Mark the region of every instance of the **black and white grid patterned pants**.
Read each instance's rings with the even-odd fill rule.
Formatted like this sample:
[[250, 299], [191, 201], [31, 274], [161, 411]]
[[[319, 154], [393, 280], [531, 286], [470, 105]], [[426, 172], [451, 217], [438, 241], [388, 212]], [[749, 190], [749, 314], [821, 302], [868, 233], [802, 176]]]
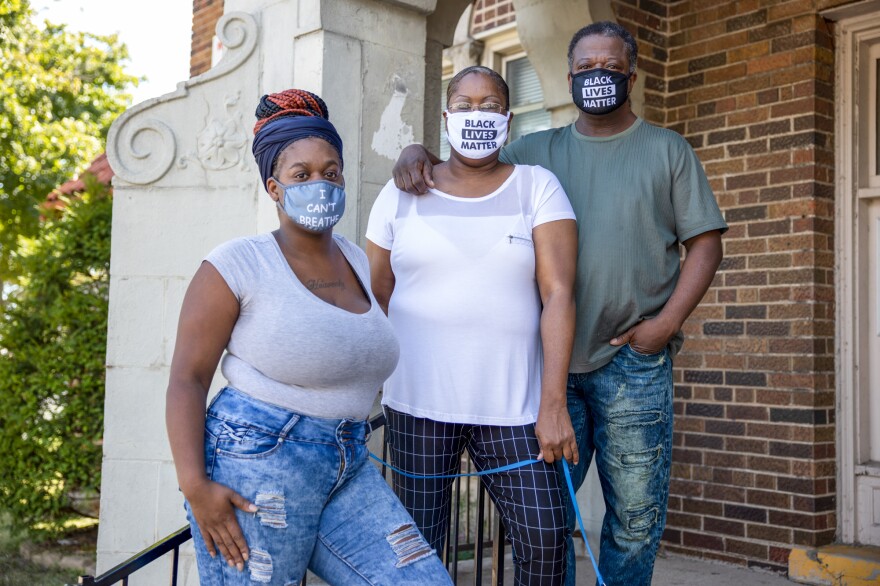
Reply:
[[[516, 585], [550, 586], [563, 583], [565, 568], [565, 549], [568, 532], [560, 478], [554, 466], [540, 463], [480, 477], [500, 514], [512, 546]], [[477, 425], [440, 422], [399, 412], [386, 406], [386, 438], [392, 465], [411, 474], [426, 475], [448, 475], [459, 473], [461, 453], [466, 448], [477, 471], [496, 468], [536, 457], [540, 450], [533, 424], [518, 426]], [[393, 479], [394, 490], [431, 546], [442, 553], [450, 518], [451, 491], [454, 479], [413, 479], [394, 472]]]

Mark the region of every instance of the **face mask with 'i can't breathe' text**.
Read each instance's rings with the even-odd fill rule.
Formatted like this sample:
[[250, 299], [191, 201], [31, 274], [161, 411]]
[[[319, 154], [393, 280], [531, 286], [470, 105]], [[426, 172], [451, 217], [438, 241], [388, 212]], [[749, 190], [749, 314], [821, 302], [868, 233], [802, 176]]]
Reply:
[[337, 184], [323, 180], [305, 182], [286, 185], [275, 179], [278, 184], [284, 191], [283, 202], [277, 202], [277, 206], [283, 210], [293, 222], [312, 232], [323, 232], [331, 229], [341, 218], [345, 209], [345, 199], [346, 195], [343, 187]]

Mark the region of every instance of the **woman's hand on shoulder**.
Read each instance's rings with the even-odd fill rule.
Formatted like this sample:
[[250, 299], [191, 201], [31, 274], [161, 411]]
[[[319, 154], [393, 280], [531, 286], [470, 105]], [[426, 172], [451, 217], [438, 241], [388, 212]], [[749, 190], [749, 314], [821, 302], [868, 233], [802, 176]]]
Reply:
[[184, 493], [203, 537], [208, 553], [213, 557], [219, 552], [230, 566], [234, 566], [242, 572], [249, 555], [249, 549], [235, 515], [235, 507], [246, 513], [254, 513], [258, 510], [257, 506], [226, 486], [206, 479], [204, 483], [191, 488]]
[[433, 174], [433, 165], [442, 162], [421, 145], [417, 144], [412, 144], [403, 149], [392, 171], [395, 185], [399, 189], [415, 195], [420, 195], [426, 193], [428, 189], [434, 187]]

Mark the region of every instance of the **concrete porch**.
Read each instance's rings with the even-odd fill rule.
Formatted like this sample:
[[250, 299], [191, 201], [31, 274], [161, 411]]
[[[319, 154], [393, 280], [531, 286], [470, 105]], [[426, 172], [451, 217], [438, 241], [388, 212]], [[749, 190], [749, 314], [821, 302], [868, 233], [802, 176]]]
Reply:
[[[674, 555], [657, 556], [652, 586], [792, 586], [793, 582], [779, 575], [745, 567], [718, 563], [705, 560]], [[578, 557], [577, 566], [577, 586], [594, 586], [595, 576], [589, 557]], [[474, 584], [473, 566], [463, 562], [460, 567], [457, 585], [464, 586]], [[508, 555], [505, 565], [504, 585], [513, 585], [513, 565]], [[485, 561], [481, 586], [491, 586], [491, 561]]]

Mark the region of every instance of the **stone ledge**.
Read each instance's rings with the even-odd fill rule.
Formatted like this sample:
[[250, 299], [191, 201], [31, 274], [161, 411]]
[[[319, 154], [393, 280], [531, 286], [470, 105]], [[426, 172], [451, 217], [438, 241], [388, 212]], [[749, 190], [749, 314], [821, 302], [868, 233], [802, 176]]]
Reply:
[[845, 586], [866, 586], [880, 584], [880, 547], [869, 547], [846, 545], [830, 545], [818, 548], [808, 548], [796, 547], [792, 549], [789, 559], [789, 579], [802, 584]]

